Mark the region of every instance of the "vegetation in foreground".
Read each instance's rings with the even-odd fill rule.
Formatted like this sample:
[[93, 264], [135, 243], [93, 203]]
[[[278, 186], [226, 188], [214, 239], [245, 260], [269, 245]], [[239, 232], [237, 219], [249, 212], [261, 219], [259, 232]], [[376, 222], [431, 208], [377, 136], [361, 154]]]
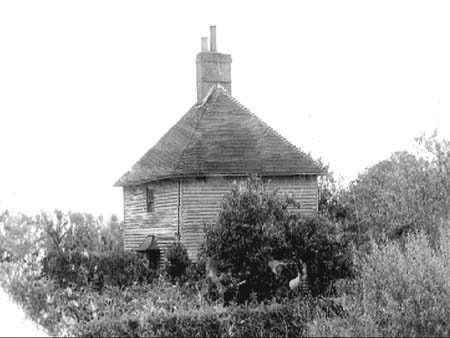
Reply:
[[[237, 186], [224, 200], [216, 227], [207, 226], [205, 246], [196, 264], [190, 262], [182, 245], [174, 242], [165, 268], [160, 271], [151, 270], [146, 257], [122, 251], [121, 223], [114, 217], [107, 221], [84, 214], [58, 212], [33, 216], [0, 214], [0, 284], [22, 306], [30, 317], [54, 335], [85, 336], [395, 336], [450, 336], [450, 262], [450, 233], [449, 220], [450, 190], [450, 143], [433, 135], [416, 140], [420, 151], [416, 155], [400, 152], [368, 169], [346, 188], [339, 187], [331, 174], [320, 181], [319, 217], [307, 217], [290, 212], [290, 199], [266, 192], [260, 179], [252, 178], [245, 185]], [[288, 283], [298, 277], [305, 281], [305, 287], [292, 290]]]

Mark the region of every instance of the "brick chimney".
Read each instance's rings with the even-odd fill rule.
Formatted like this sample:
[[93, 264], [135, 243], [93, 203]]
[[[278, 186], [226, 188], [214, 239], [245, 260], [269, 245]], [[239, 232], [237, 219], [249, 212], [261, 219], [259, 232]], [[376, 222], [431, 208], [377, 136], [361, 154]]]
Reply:
[[203, 99], [213, 85], [220, 84], [231, 94], [231, 55], [219, 53], [217, 51], [216, 30], [216, 26], [210, 26], [210, 49], [208, 52], [208, 43], [206, 37], [202, 37], [202, 47], [201, 52], [196, 56], [197, 78], [197, 99], [198, 103], [201, 103]]

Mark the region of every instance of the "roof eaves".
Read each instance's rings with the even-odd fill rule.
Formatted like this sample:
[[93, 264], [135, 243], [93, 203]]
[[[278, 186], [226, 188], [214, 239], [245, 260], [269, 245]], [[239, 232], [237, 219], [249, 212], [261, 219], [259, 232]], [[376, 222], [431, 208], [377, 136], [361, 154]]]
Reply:
[[[135, 186], [165, 180], [185, 178], [208, 177], [249, 177], [253, 173], [227, 173], [205, 174], [201, 173], [197, 174], [191, 173], [186, 174], [173, 174], [157, 176], [153, 178], [145, 180], [139, 180], [132, 182], [126, 183], [122, 183], [116, 186]], [[303, 176], [318, 176], [325, 174], [321, 172], [294, 172], [276, 173], [272, 173], [268, 172], [263, 174], [258, 174], [259, 176], [266, 177], [280, 177]]]

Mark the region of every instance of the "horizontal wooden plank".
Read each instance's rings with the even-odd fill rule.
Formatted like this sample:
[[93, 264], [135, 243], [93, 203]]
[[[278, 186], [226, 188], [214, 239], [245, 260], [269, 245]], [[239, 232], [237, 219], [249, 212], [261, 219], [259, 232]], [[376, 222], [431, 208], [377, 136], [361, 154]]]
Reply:
[[132, 249], [138, 247], [148, 235], [156, 235], [159, 246], [164, 248], [175, 239], [175, 233], [177, 230], [178, 206], [178, 185], [174, 182], [161, 182], [150, 185], [154, 190], [154, 204], [155, 212], [148, 213], [146, 209], [146, 194], [145, 186], [141, 186], [129, 188], [124, 187], [124, 244], [126, 249]]
[[[172, 235], [172, 240], [177, 229], [178, 215], [178, 183], [174, 181], [168, 181], [161, 184], [157, 182], [152, 184], [155, 194], [155, 213], [146, 213], [145, 186], [140, 186], [124, 191], [124, 197], [125, 215], [124, 219], [125, 227], [125, 239], [126, 247], [137, 246], [144, 240], [147, 234]], [[185, 179], [181, 183], [180, 210], [180, 215], [182, 240], [186, 246], [190, 256], [195, 259], [198, 249], [204, 239], [204, 224], [215, 224], [225, 195], [230, 192], [234, 182], [240, 182], [239, 178], [230, 179], [218, 178], [209, 178], [205, 180]], [[300, 209], [290, 207], [290, 212], [314, 213], [317, 209], [317, 180], [304, 177], [292, 177], [288, 178], [278, 177], [266, 182], [266, 191], [277, 190], [278, 194], [291, 196], [300, 202]]]

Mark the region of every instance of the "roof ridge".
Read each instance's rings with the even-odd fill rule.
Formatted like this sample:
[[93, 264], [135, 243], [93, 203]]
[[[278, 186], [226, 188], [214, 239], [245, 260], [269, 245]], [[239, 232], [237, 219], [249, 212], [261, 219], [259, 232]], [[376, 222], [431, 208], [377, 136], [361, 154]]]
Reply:
[[207, 93], [202, 100], [202, 102], [196, 105], [194, 105], [195, 108], [199, 108], [205, 105], [209, 98], [212, 94], [216, 87], [216, 86], [221, 86], [218, 84], [215, 85], [214, 85], [209, 89]]
[[293, 144], [278, 132], [265, 122], [258, 116], [255, 114], [242, 104], [226, 90], [227, 89], [222, 86], [223, 85], [217, 84], [217, 88], [222, 91], [224, 95], [225, 95], [241, 108], [249, 114], [258, 120], [258, 122], [265, 126], [267, 128], [277, 136], [287, 145], [295, 150], [301, 154], [309, 158], [317, 165], [310, 155], [301, 150], [301, 149]]
[[194, 110], [195, 109], [202, 109], [202, 111], [198, 117], [193, 131], [190, 137], [188, 142], [186, 142], [186, 145], [180, 154], [179, 159], [174, 167], [174, 171], [176, 172], [177, 171], [186, 151], [191, 143], [192, 140], [197, 130], [201, 120], [203, 116], [206, 111], [206, 107], [204, 105], [211, 94], [213, 90], [209, 90], [211, 91], [206, 95], [203, 103], [199, 106], [195, 106]]

